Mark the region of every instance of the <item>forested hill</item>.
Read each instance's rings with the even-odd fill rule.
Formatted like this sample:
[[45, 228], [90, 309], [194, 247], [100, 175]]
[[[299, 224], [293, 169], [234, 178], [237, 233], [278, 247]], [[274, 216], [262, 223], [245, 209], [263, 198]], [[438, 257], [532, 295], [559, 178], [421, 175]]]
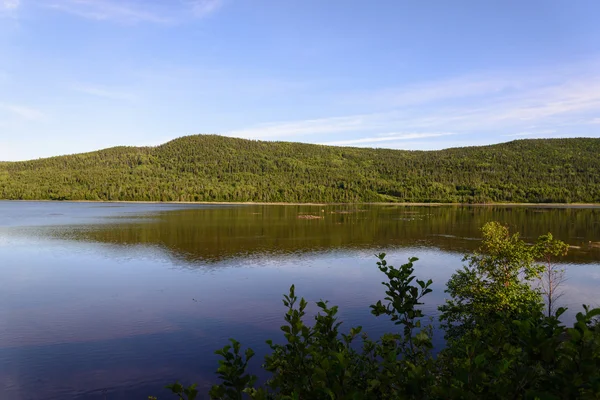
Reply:
[[181, 138], [156, 147], [117, 147], [89, 153], [20, 162], [0, 162], [0, 199], [189, 201], [324, 202], [521, 202], [600, 202], [600, 138], [520, 140], [491, 146], [459, 148], [436, 151], [410, 151], [340, 147], [282, 142], [262, 142], [211, 135], [196, 135]]

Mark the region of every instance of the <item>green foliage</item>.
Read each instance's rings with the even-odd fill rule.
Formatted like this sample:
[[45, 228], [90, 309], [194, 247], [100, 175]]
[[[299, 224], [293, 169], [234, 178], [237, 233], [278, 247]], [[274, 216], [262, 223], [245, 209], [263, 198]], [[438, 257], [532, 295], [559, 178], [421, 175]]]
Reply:
[[181, 399], [195, 400], [198, 394], [198, 390], [196, 389], [197, 385], [193, 384], [188, 387], [184, 387], [183, 385], [178, 382], [166, 386], [166, 388], [169, 389]]
[[535, 256], [540, 250], [536, 247], [528, 246], [517, 233], [510, 235], [508, 228], [497, 222], [489, 222], [482, 227], [483, 243], [479, 251], [465, 257], [469, 264], [452, 275], [446, 291], [451, 297], [439, 308], [441, 313], [440, 319], [446, 332], [446, 340], [458, 339], [467, 331], [494, 322], [499, 318], [503, 320], [515, 320], [541, 310], [542, 300], [540, 293], [531, 289], [530, 283], [543, 272], [543, 268], [535, 263]]
[[119, 147], [88, 153], [21, 162], [0, 163], [0, 198], [7, 199], [158, 201], [309, 202], [450, 202], [475, 203], [498, 202], [520, 202], [541, 203], [600, 202], [600, 139], [556, 139], [522, 140], [492, 146], [457, 148], [438, 151], [410, 151], [323, 146], [297, 143], [255, 141], [210, 135], [197, 135], [177, 139], [157, 147]]
[[598, 398], [600, 394], [598, 383], [600, 367], [600, 330], [591, 323], [593, 316], [600, 311], [585, 309], [585, 313], [579, 313], [573, 328], [565, 328], [558, 319], [565, 309], [559, 309], [556, 314], [550, 317], [539, 314], [513, 321], [499, 319], [489, 326], [479, 326], [469, 331], [458, 341], [451, 342], [442, 352], [437, 361], [440, 368], [440, 385], [449, 395], [445, 398], [477, 399], [481, 398], [504, 399], [559, 399]]
[[425, 331], [421, 331], [413, 338], [413, 329], [421, 327], [421, 320], [424, 316], [422, 310], [416, 307], [423, 304], [419, 300], [433, 290], [429, 288], [432, 283], [431, 279], [426, 282], [416, 279], [417, 287], [410, 284], [415, 280], [413, 263], [417, 261], [417, 258], [410, 258], [408, 263], [403, 265], [399, 269], [387, 264], [384, 252], [378, 255], [379, 260], [377, 263], [379, 270], [387, 276], [389, 282], [381, 282], [387, 288], [385, 300], [389, 303], [384, 306], [381, 301], [371, 306], [372, 314], [376, 316], [387, 314], [396, 325], [403, 325], [404, 334], [401, 349], [403, 355], [413, 362], [418, 361], [419, 350], [431, 347], [430, 335]]
[[[400, 330], [371, 341], [359, 326], [342, 334], [336, 308], [323, 301], [317, 303], [319, 309], [312, 326], [305, 324], [307, 302], [297, 297], [293, 285], [283, 301], [285, 308], [282, 345], [267, 341], [271, 349], [262, 366], [271, 376], [262, 386], [256, 386], [256, 378], [246, 372], [253, 351], [246, 350], [245, 359], [240, 353], [240, 344], [236, 342], [216, 352], [223, 357], [218, 372], [221, 381], [209, 393], [213, 399], [360, 399], [600, 399], [600, 310], [584, 306], [572, 327], [566, 327], [559, 319], [566, 309], [560, 308], [552, 315], [543, 314], [541, 293], [527, 284], [546, 268], [535, 262], [564, 254], [564, 244], [547, 235], [540, 237], [534, 246], [525, 244], [517, 234], [510, 235], [507, 228], [497, 223], [488, 223], [483, 228], [483, 244], [478, 252], [465, 258], [470, 265], [453, 276], [448, 284], [449, 301], [441, 308], [443, 326], [449, 339], [446, 346], [436, 357], [432, 356], [432, 326], [422, 327], [422, 298], [430, 292], [431, 281], [417, 280], [414, 275], [414, 257], [398, 269], [388, 264], [383, 253], [378, 256], [378, 268], [387, 276], [385, 299], [370, 307], [374, 316], [386, 315]], [[190, 389], [195, 397], [195, 386], [186, 388], [177, 384], [168, 386], [183, 399]]]
[[563, 242], [555, 239], [551, 233], [546, 234], [539, 237], [536, 243], [534, 252], [534, 256], [538, 259], [542, 261], [547, 265], [550, 265], [554, 260], [567, 254], [569, 246]]
[[548, 233], [539, 237], [534, 248], [534, 254], [537, 259], [543, 263], [543, 272], [540, 284], [541, 293], [546, 298], [547, 315], [551, 316], [555, 308], [555, 304], [562, 295], [560, 291], [560, 287], [565, 280], [565, 270], [556, 266], [555, 262], [557, 258], [565, 256], [567, 254], [569, 246], [565, 243], [559, 240], [554, 239], [552, 234]]
[[224, 381], [224, 385], [214, 386], [210, 392], [210, 397], [215, 398], [241, 399], [244, 389], [253, 385], [257, 377], [245, 373], [249, 361], [254, 355], [253, 349], [246, 349], [244, 359], [240, 354], [241, 344], [234, 339], [230, 339], [232, 345], [228, 345], [214, 352], [224, 358], [218, 362], [220, 365], [217, 371], [220, 380]]
[[[432, 376], [427, 366], [433, 362], [428, 352], [431, 348], [430, 327], [413, 335], [414, 329], [420, 327], [420, 321], [415, 320], [423, 314], [415, 308], [422, 296], [430, 291], [428, 287], [431, 283], [418, 282], [418, 287], [410, 285], [414, 278], [412, 274], [412, 260], [399, 269], [389, 266], [381, 253], [379, 267], [389, 277], [387, 306], [380, 302], [372, 307], [375, 315], [388, 315], [396, 324], [404, 326], [404, 334], [389, 334], [376, 341], [370, 341], [366, 335], [361, 335], [362, 327], [351, 328], [348, 334], [339, 333], [340, 323], [337, 317], [338, 307], [331, 307], [324, 301], [316, 302], [319, 309], [312, 327], [304, 322], [306, 313], [307, 301], [297, 298], [294, 285], [284, 297], [283, 303], [287, 310], [284, 317], [285, 323], [281, 328], [285, 339], [284, 344], [276, 344], [272, 341], [266, 341], [273, 352], [265, 357], [263, 368], [272, 374], [265, 387], [255, 388], [250, 384], [243, 389], [236, 385], [236, 376], [243, 376], [244, 370], [224, 377], [219, 367], [223, 383], [212, 388], [211, 397], [217, 399], [237, 399], [245, 393], [253, 399], [378, 399], [413, 398], [420, 396]], [[241, 365], [241, 357], [222, 351], [217, 352], [229, 359], [237, 359], [237, 365]], [[359, 336], [362, 340], [362, 351], [357, 351], [354, 343]], [[409, 294], [402, 293], [402, 298], [395, 297], [402, 288], [407, 290]], [[401, 354], [411, 355], [399, 360]], [[399, 379], [404, 383], [398, 386]], [[237, 387], [236, 391], [228, 390]]]

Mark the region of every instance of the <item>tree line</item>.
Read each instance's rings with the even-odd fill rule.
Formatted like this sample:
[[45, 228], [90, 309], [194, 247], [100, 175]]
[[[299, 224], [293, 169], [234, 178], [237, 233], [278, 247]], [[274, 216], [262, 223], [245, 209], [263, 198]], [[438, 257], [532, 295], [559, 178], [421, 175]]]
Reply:
[[456, 148], [437, 151], [412, 151], [325, 146], [299, 143], [254, 141], [211, 135], [196, 135], [177, 139], [157, 147], [119, 147], [88, 153], [19, 162], [0, 162], [0, 199], [43, 200], [166, 201], [297, 202], [437, 202], [458, 203], [515, 202], [549, 203], [600, 202], [600, 139], [585, 138], [521, 140], [490, 146]]

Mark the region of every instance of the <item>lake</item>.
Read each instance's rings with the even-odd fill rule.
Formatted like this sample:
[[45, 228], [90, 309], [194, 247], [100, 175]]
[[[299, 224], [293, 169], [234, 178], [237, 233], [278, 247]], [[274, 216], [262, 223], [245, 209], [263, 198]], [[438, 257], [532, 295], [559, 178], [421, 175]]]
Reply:
[[426, 297], [425, 314], [436, 315], [436, 308], [444, 299], [444, 284], [461, 264], [462, 255], [479, 247], [481, 225], [495, 219], [520, 232], [527, 241], [549, 232], [573, 246], [564, 260], [567, 276], [562, 304], [572, 307], [565, 317], [570, 320], [583, 304], [600, 305], [600, 207], [436, 206], [358, 205], [344, 206], [212, 205], [38, 202], [0, 202], [0, 398], [5, 400], [36, 399], [146, 399], [149, 394], [164, 399], [173, 399], [162, 387], [178, 379], [186, 383], [197, 382], [205, 391], [215, 380], [217, 357], [212, 353], [233, 337], [258, 351], [253, 366], [256, 373], [266, 348], [263, 340], [280, 337], [279, 327], [283, 322], [282, 294], [294, 283], [298, 294], [312, 302], [325, 299], [339, 306], [344, 328], [360, 325], [373, 337], [394, 328], [390, 322], [370, 316], [368, 306], [383, 297], [382, 274], [377, 270], [375, 253], [386, 252], [390, 263], [398, 266], [414, 255], [420, 259], [414, 266], [418, 277], [434, 279], [434, 292]]

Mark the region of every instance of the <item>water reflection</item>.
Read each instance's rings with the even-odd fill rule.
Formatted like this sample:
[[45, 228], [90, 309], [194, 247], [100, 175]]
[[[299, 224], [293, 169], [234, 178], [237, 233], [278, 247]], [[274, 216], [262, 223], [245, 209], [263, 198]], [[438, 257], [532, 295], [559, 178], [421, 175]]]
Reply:
[[[600, 254], [593, 244], [600, 241], [599, 223], [600, 209], [570, 209], [498, 207], [459, 207], [335, 206], [325, 207], [291, 206], [180, 207], [149, 205], [127, 205], [105, 208], [84, 204], [26, 203], [0, 204], [0, 399], [117, 399], [146, 398], [149, 394], [170, 398], [161, 387], [170, 380], [198, 381], [204, 388], [213, 381], [216, 361], [213, 351], [234, 336], [261, 353], [266, 350], [264, 338], [278, 337], [282, 314], [281, 296], [293, 282], [300, 294], [312, 302], [325, 298], [340, 306], [344, 327], [362, 325], [372, 337], [392, 328], [389, 322], [370, 316], [368, 305], [382, 298], [381, 275], [375, 267], [374, 252], [386, 251], [391, 262], [398, 265], [411, 256], [417, 256], [416, 272], [420, 277], [434, 279], [434, 289], [425, 306], [426, 314], [435, 315], [437, 305], [444, 300], [443, 286], [453, 271], [461, 265], [462, 254], [478, 246], [480, 225], [491, 220], [500, 220], [530, 239], [548, 231], [580, 249], [572, 249], [566, 264], [568, 279], [563, 300], [574, 312], [581, 303], [599, 304]], [[315, 215], [314, 219], [298, 218], [298, 215]], [[260, 366], [260, 355], [254, 367]]]
[[[462, 254], [477, 249], [480, 236], [479, 228], [486, 222], [496, 220], [508, 225], [527, 239], [534, 240], [537, 236], [550, 232], [571, 245], [567, 261], [581, 263], [593, 263], [600, 259], [600, 208], [549, 208], [494, 206], [476, 207], [443, 206], [433, 207], [374, 206], [245, 206], [211, 209], [205, 208], [163, 212], [135, 220], [130, 218], [125, 221], [50, 230], [44, 234], [62, 238], [123, 245], [128, 244], [157, 246], [170, 252], [171, 256], [186, 263], [191, 267], [197, 267], [199, 262], [218, 262], [231, 258], [265, 254], [309, 253], [334, 249], [367, 249], [375, 247], [396, 247], [425, 246]], [[311, 219], [298, 218], [307, 214], [321, 218]]]

